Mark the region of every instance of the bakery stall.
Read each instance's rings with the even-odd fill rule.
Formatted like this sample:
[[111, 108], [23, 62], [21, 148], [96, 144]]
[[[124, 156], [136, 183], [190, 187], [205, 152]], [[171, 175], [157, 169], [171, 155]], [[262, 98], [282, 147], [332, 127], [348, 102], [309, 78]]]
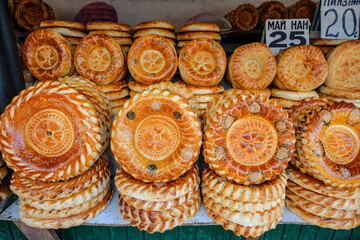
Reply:
[[293, 239], [360, 239], [360, 172], [360, 79], [359, 4], [353, 1], [344, 1], [341, 5], [325, 0], [321, 11], [318, 3], [311, 0], [287, 1], [238, 1], [234, 0], [212, 1], [164, 1], [134, 0], [94, 2], [87, 0], [10, 0], [0, 2], [0, 107], [1, 111], [0, 124], [0, 239]]

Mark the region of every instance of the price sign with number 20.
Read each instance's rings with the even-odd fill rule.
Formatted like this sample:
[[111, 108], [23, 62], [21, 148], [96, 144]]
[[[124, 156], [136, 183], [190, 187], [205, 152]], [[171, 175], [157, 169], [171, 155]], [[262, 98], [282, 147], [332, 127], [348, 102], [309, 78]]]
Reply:
[[359, 21], [360, 5], [360, 1], [356, 0], [321, 0], [321, 8], [320, 12], [321, 26], [321, 38], [336, 39], [357, 39], [359, 36]]

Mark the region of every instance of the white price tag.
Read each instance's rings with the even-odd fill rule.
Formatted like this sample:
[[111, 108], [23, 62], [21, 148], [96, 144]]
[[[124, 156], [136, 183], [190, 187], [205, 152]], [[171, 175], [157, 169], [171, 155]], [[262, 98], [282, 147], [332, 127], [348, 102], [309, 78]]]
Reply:
[[281, 50], [293, 46], [304, 45], [309, 44], [309, 35], [310, 23], [308, 19], [281, 19], [279, 20], [266, 20], [265, 34], [266, 38], [266, 43], [269, 47], [275, 56]]
[[321, 38], [334, 39], [357, 39], [359, 36], [359, 21], [360, 5], [360, 1], [356, 0], [321, 0], [320, 18], [321, 20]]

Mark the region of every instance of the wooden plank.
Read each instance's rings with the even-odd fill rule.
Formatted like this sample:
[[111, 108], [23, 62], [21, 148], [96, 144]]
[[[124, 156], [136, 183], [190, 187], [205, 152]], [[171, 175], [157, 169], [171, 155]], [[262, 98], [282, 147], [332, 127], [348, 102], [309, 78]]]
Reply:
[[75, 232], [73, 227], [71, 228], [65, 229], [61, 229], [60, 231], [60, 235], [62, 240], [76, 240]]
[[284, 229], [284, 225], [282, 224], [278, 224], [276, 228], [269, 231], [264, 234], [264, 240], [281, 240], [282, 234]]
[[74, 228], [76, 239], [77, 240], [93, 240], [92, 234], [93, 230], [93, 227], [91, 226], [85, 226], [81, 225]]
[[315, 239], [318, 240], [328, 240], [332, 239], [333, 233], [334, 235], [335, 230], [326, 228], [319, 228], [317, 235]]
[[110, 237], [111, 240], [119, 240], [128, 239], [127, 237], [127, 233], [126, 228], [128, 227], [109, 227], [109, 231]]
[[297, 240], [299, 236], [301, 229], [302, 226], [300, 225], [289, 224], [284, 226], [284, 230], [282, 234], [282, 239], [284, 239]]
[[195, 227], [187, 226], [182, 226], [180, 230], [180, 234], [179, 235], [178, 240], [192, 240], [196, 238], [196, 229]]
[[350, 240], [356, 240], [360, 239], [360, 227], [356, 227], [358, 228], [353, 229], [351, 235]]
[[333, 236], [332, 240], [348, 240], [350, 238], [351, 234], [351, 230], [336, 230]]
[[11, 233], [11, 231], [9, 231], [10, 227], [8, 222], [6, 221], [0, 221], [0, 239], [13, 239], [13, 237]]
[[27, 225], [21, 222], [16, 222], [13, 222], [20, 231], [24, 234], [26, 238], [31, 239], [38, 239], [57, 240], [61, 240], [55, 231], [56, 230], [40, 229], [34, 228]]
[[298, 239], [305, 240], [313, 240], [315, 239], [319, 229], [319, 227], [311, 225], [305, 225], [303, 226], [302, 227]]

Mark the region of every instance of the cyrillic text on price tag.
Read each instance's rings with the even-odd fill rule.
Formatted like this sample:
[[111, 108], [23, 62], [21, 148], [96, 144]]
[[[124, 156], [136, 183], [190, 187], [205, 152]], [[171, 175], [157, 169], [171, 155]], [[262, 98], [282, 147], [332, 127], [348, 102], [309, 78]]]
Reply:
[[359, 36], [359, 22], [360, 4], [360, 0], [321, 0], [320, 20], [321, 22], [321, 38], [334, 39], [357, 39]]
[[309, 44], [309, 33], [310, 23], [308, 19], [283, 19], [279, 20], [266, 20], [266, 26], [265, 31], [266, 39], [266, 43], [269, 47], [275, 56], [280, 50], [293, 46], [304, 45]]

